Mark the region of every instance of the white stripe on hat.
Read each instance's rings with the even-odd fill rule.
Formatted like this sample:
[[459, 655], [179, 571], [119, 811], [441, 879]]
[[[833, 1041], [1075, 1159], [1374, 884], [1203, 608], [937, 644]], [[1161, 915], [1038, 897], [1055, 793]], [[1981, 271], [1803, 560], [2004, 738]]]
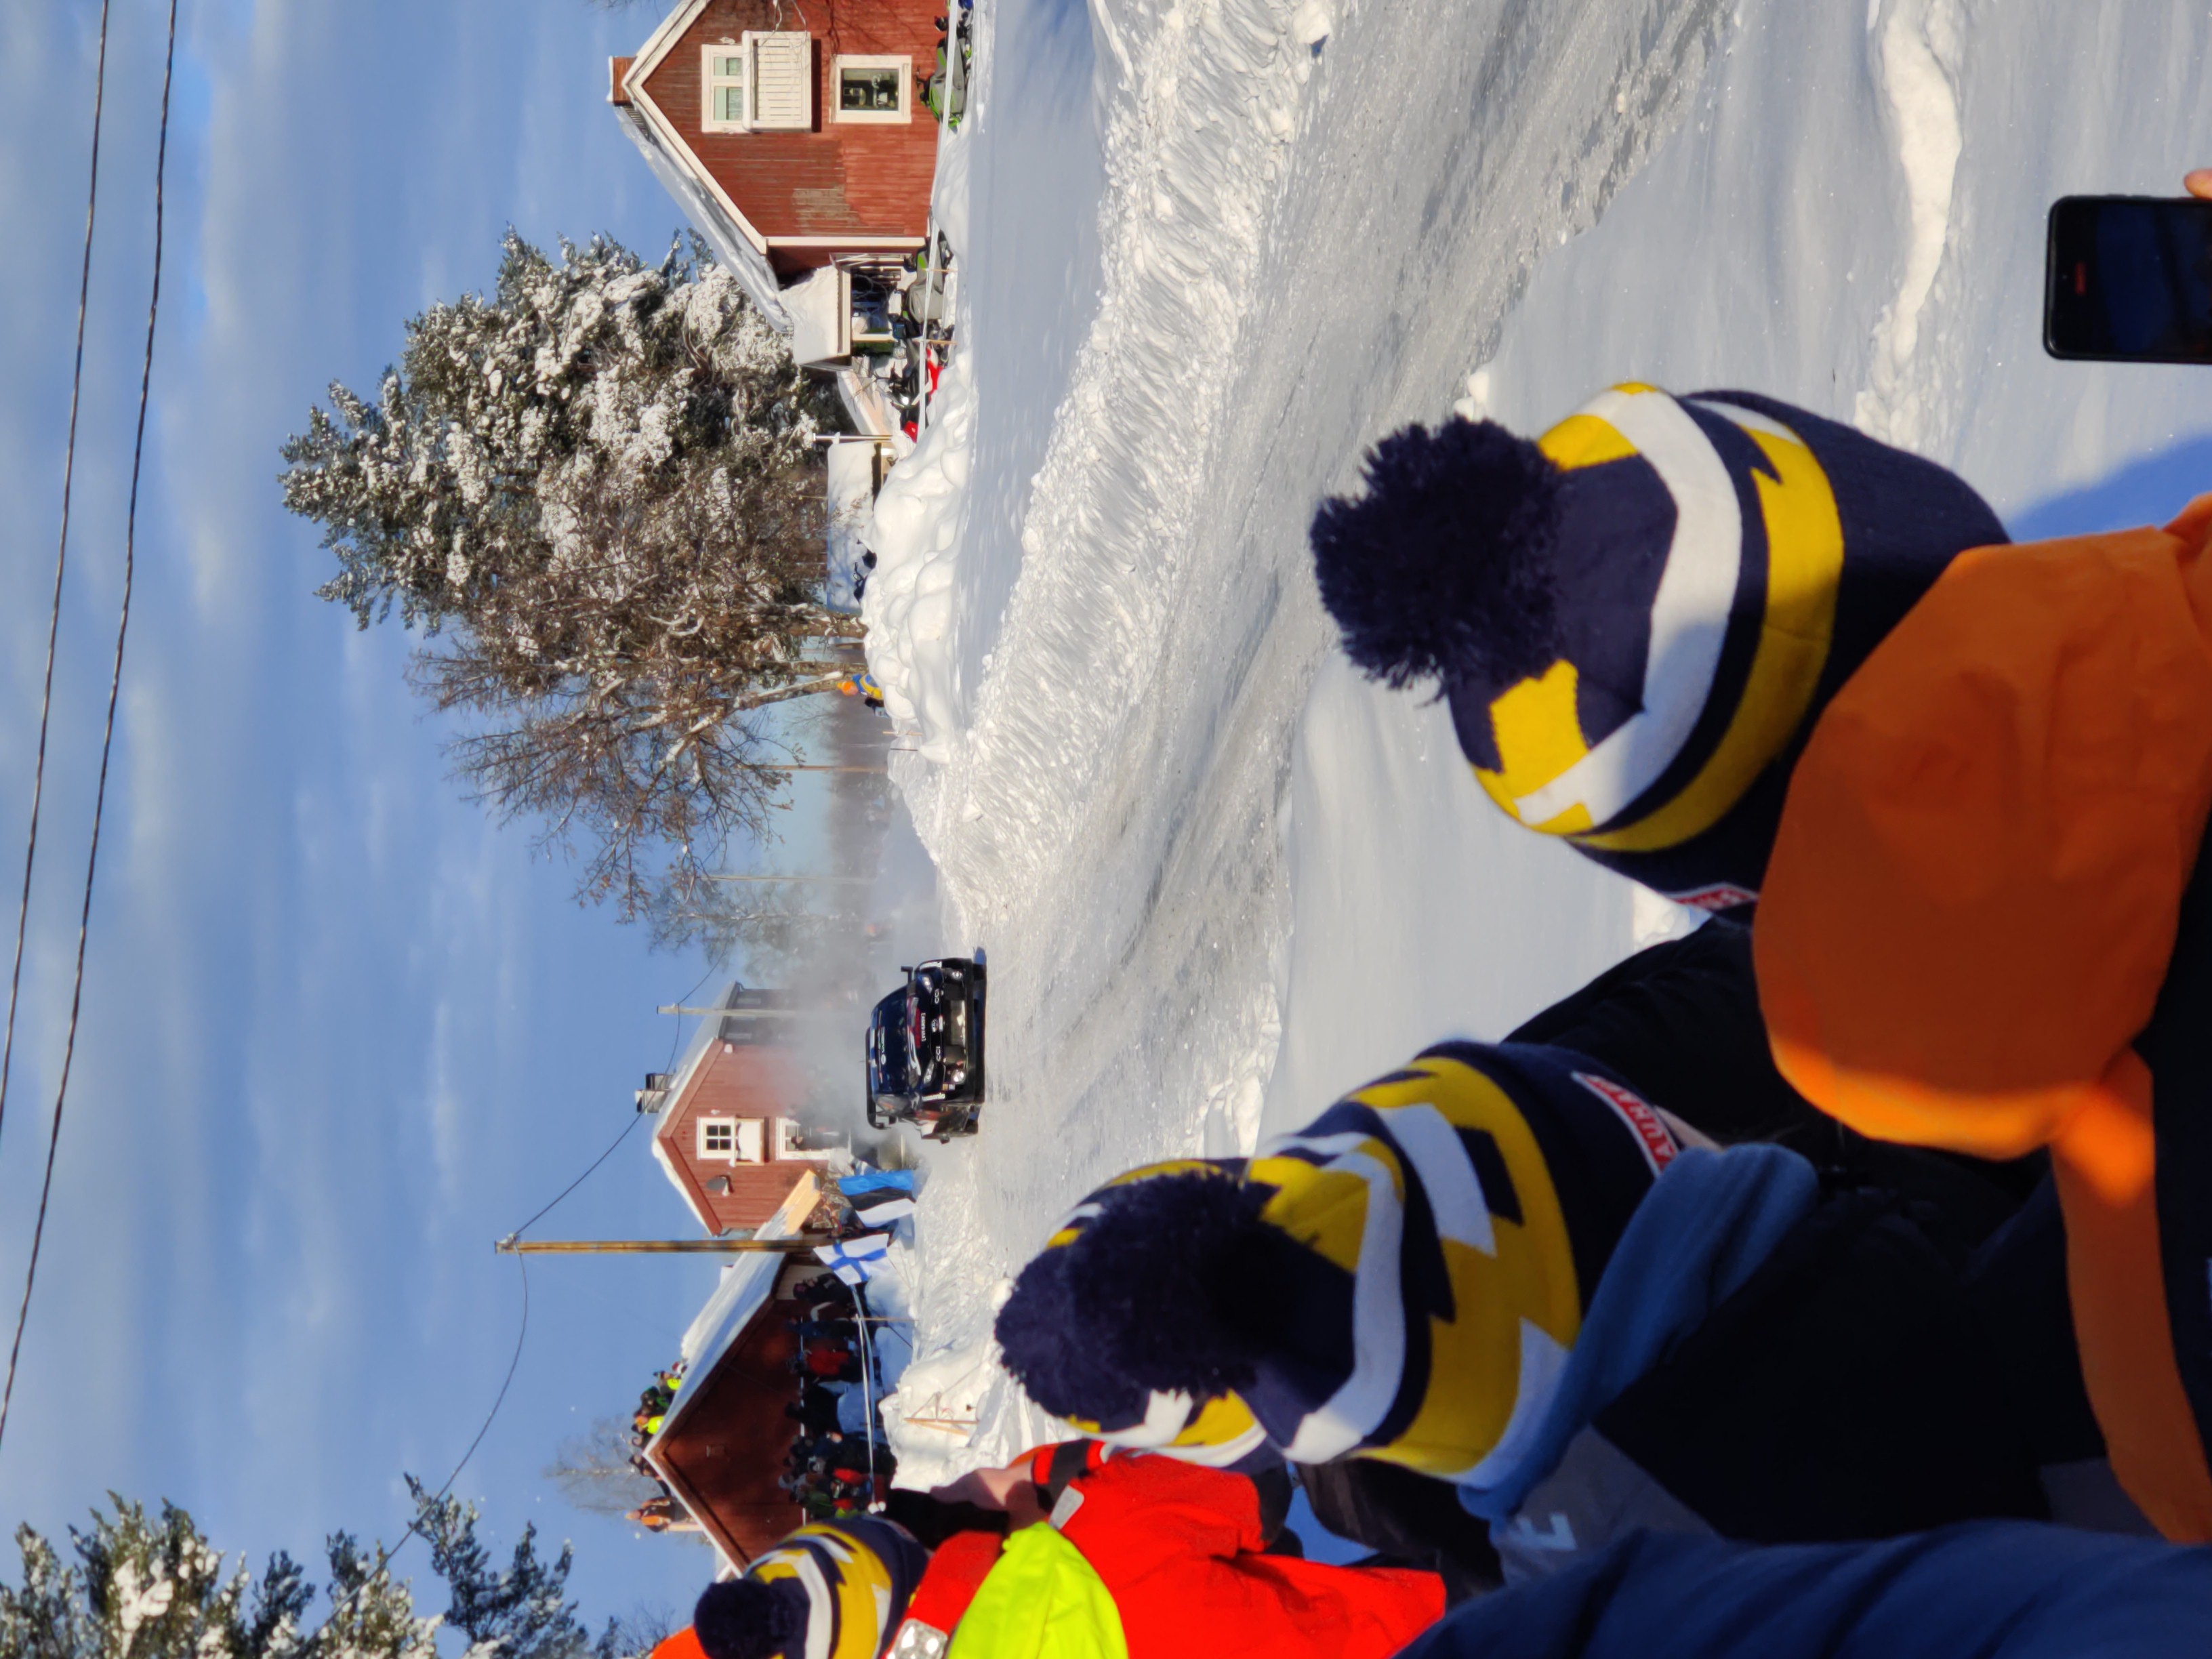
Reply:
[[1437, 1237], [1468, 1245], [1487, 1255], [1497, 1255], [1495, 1235], [1486, 1199], [1460, 1133], [1435, 1105], [1424, 1103], [1396, 1108], [1369, 1107], [1388, 1128], [1425, 1191]]
[[[1403, 1227], [1402, 1211], [1391, 1171], [1371, 1155], [1347, 1152], [1330, 1159], [1326, 1168], [1359, 1176], [1368, 1186], [1368, 1197], [1353, 1292], [1352, 1374], [1329, 1400], [1304, 1416], [1284, 1452], [1288, 1460], [1302, 1462], [1325, 1462], [1350, 1453], [1383, 1420], [1396, 1396], [1402, 1379], [1407, 1347], [1406, 1312], [1401, 1291], [1400, 1256]], [[1282, 1149], [1298, 1145], [1296, 1137], [1277, 1144]]]
[[830, 1659], [837, 1619], [835, 1592], [811, 1550], [805, 1547], [813, 1540], [800, 1540], [775, 1553], [787, 1559], [796, 1579], [808, 1595], [809, 1606], [806, 1630], [805, 1659]]
[[1578, 805], [1586, 809], [1591, 826], [1603, 826], [1640, 797], [1679, 756], [1705, 707], [1718, 665], [1743, 558], [1741, 513], [1734, 483], [1711, 441], [1674, 398], [1662, 392], [1628, 392], [1616, 390], [1601, 395], [1581, 411], [1613, 427], [1656, 471], [1677, 507], [1675, 527], [1650, 612], [1641, 708], [1558, 776], [1512, 804], [1523, 823], [1542, 825]]
[[1522, 1460], [1548, 1413], [1559, 1380], [1566, 1365], [1570, 1351], [1524, 1316], [1520, 1326], [1520, 1370], [1513, 1410], [1496, 1444], [1474, 1467], [1458, 1476], [1443, 1476], [1474, 1487], [1487, 1487], [1504, 1478]]

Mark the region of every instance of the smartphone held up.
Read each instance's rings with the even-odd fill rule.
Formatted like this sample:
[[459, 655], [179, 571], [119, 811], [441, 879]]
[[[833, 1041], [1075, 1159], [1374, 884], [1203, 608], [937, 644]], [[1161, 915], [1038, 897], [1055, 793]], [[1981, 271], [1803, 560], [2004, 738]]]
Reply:
[[2053, 357], [2102, 361], [2212, 364], [2212, 200], [2114, 196], [2063, 197], [2049, 213], [2044, 334], [2045, 349]]

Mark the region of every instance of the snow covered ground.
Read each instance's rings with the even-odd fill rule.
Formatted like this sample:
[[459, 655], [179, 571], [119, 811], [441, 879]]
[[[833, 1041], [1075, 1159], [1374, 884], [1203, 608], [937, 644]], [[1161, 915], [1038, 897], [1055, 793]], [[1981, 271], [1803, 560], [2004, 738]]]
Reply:
[[963, 361], [939, 426], [887, 487], [872, 539], [884, 561], [868, 591], [871, 661], [921, 750], [897, 775], [941, 878], [945, 946], [986, 945], [992, 959], [992, 1103], [981, 1139], [933, 1155], [917, 1237], [916, 1336], [941, 1422], [977, 1419], [970, 1441], [924, 1459], [933, 1473], [1001, 1456], [1042, 1427], [987, 1363], [994, 1297], [1070, 1201], [1115, 1170], [1172, 1152], [1242, 1151], [1442, 1035], [1496, 1036], [1676, 919], [1492, 811], [1464, 772], [1442, 710], [1363, 684], [1338, 662], [1310, 576], [1304, 529], [1320, 495], [1351, 485], [1363, 447], [1398, 424], [1465, 409], [1537, 431], [1613, 380], [1756, 388], [1839, 416], [1960, 468], [2026, 533], [2164, 516], [2212, 475], [2212, 375], [2052, 363], [2038, 348], [2044, 208], [2068, 191], [2172, 191], [2185, 166], [2212, 160], [2211, 18], [2197, 5], [1978, 0], [979, 0], [977, 80], [961, 146]]

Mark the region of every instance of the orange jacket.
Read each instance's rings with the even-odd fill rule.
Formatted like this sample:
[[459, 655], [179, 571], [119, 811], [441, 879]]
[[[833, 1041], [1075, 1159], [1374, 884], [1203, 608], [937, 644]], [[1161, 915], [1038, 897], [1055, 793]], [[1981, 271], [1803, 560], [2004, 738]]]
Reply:
[[2212, 1540], [2212, 1474], [2177, 1364], [2161, 1276], [2151, 1072], [2135, 1048], [2169, 971], [2183, 894], [2197, 866], [2212, 795], [2212, 499], [2203, 496], [2169, 526], [1965, 553], [1865, 661], [1825, 711], [1794, 773], [1753, 927], [1758, 986], [1778, 1065], [1808, 1098], [1862, 1133], [2001, 1158], [2049, 1146], [2067, 1221], [2070, 1292], [2086, 1380], [2121, 1484], [2170, 1538]]

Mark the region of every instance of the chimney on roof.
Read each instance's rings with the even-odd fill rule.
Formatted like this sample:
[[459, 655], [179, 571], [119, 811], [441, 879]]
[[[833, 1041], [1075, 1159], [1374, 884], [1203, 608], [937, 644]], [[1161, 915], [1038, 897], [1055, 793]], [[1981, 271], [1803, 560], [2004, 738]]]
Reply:
[[628, 106], [630, 100], [624, 87], [624, 82], [635, 60], [632, 57], [614, 57], [610, 58], [610, 83], [609, 103], [617, 106]]

